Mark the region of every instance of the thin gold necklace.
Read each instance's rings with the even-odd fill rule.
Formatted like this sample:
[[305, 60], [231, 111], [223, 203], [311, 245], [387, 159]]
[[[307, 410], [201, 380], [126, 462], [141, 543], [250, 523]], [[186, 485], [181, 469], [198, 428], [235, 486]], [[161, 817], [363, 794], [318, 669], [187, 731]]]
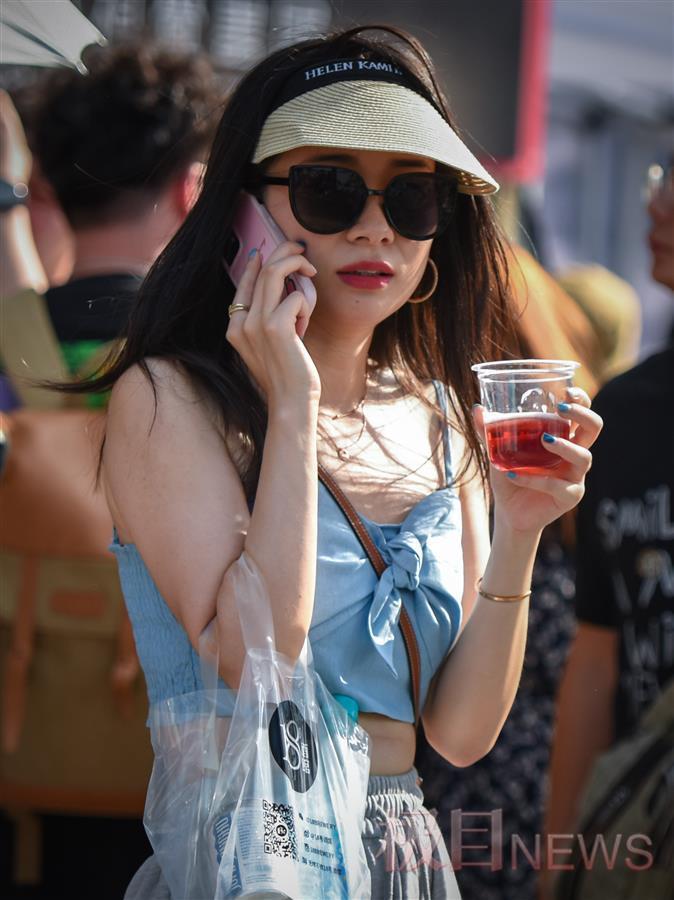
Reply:
[[356, 405], [349, 410], [343, 413], [330, 414], [326, 411], [319, 408], [319, 414], [328, 418], [333, 421], [351, 416], [362, 407], [367, 395], [369, 387], [369, 380], [371, 367], [369, 362], [366, 367], [366, 371], [364, 393]]
[[344, 413], [330, 414], [325, 411], [319, 410], [319, 414], [333, 421], [349, 417], [359, 410], [363, 405], [367, 392], [367, 385], [366, 387], [366, 391], [356, 405], [351, 409]]
[[360, 441], [365, 430], [366, 421], [364, 412], [361, 412], [361, 427], [357, 436], [346, 444], [338, 444], [334, 437], [326, 432], [319, 421], [319, 430], [322, 436], [330, 442], [334, 448], [339, 458], [344, 461], [349, 460], [352, 455], [350, 451], [352, 447], [356, 446]]
[[[345, 461], [351, 458], [351, 448], [357, 445], [360, 441], [365, 430], [366, 422], [364, 411], [364, 405], [367, 395], [369, 387], [369, 366], [366, 372], [365, 390], [363, 395], [356, 405], [351, 409], [344, 413], [330, 414], [319, 411], [319, 419], [318, 424], [320, 434], [331, 443], [340, 459]], [[324, 428], [320, 420], [321, 415], [328, 418], [331, 422], [351, 416], [356, 412], [360, 412], [361, 422], [360, 430], [355, 438], [345, 444], [338, 443], [333, 436], [328, 433]]]

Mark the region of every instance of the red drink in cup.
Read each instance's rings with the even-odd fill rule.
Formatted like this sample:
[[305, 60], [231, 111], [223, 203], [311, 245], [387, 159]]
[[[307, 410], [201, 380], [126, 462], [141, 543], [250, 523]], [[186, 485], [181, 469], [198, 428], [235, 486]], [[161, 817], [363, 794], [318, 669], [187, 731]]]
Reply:
[[549, 469], [557, 467], [561, 462], [560, 458], [546, 450], [541, 443], [542, 435], [546, 432], [556, 437], [569, 438], [570, 428], [569, 421], [552, 414], [525, 413], [517, 415], [492, 418], [486, 421], [485, 428], [489, 458], [495, 467], [505, 471], [525, 468], [530, 469]]
[[485, 430], [489, 459], [496, 468], [505, 471], [522, 471], [532, 474], [544, 474], [562, 464], [560, 458], [546, 448], [542, 440], [544, 432], [558, 438], [569, 439], [571, 422], [559, 414], [557, 408], [560, 402], [568, 401], [567, 388], [571, 386], [577, 363], [571, 361], [531, 359], [499, 361], [479, 364], [472, 367], [478, 376], [484, 413]]

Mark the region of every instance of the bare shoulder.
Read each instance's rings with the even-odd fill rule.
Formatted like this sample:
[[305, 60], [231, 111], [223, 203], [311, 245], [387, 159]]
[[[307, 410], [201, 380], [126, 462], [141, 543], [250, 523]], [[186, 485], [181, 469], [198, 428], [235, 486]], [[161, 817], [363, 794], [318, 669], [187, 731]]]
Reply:
[[221, 418], [207, 394], [179, 363], [164, 359], [149, 358], [143, 362], [147, 368], [137, 364], [129, 368], [114, 385], [108, 407], [108, 428], [129, 420], [137, 427], [147, 420], [148, 427], [157, 421], [179, 428], [186, 423], [182, 420], [175, 420], [175, 414], [187, 415], [189, 423], [202, 422], [205, 427], [209, 422], [218, 432], [223, 433]]
[[110, 402], [103, 460], [103, 481], [110, 510], [122, 544], [135, 544], [162, 597], [186, 630], [195, 648], [205, 624], [213, 617], [218, 590], [227, 567], [241, 554], [250, 518], [242, 482], [228, 452], [205, 395], [181, 367], [163, 360], [147, 359], [147, 372], [140, 366], [131, 367], [116, 383]]
[[221, 416], [206, 393], [180, 365], [163, 359], [150, 358], [145, 361], [147, 372], [140, 364], [129, 368], [115, 383], [108, 406], [102, 472], [107, 499], [119, 531], [133, 532], [131, 508], [143, 496], [157, 504], [163, 492], [176, 491], [181, 484], [187, 492], [201, 477], [239, 497], [241, 490], [239, 472], [227, 450]]

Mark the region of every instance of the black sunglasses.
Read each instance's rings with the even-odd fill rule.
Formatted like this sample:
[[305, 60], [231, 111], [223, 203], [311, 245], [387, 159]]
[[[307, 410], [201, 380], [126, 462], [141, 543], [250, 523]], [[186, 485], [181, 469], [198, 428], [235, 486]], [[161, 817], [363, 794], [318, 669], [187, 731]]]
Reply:
[[419, 241], [431, 239], [441, 233], [449, 223], [457, 195], [457, 180], [444, 173], [419, 172], [400, 174], [391, 179], [383, 191], [368, 188], [360, 174], [350, 168], [318, 165], [299, 165], [290, 167], [288, 177], [260, 176], [256, 184], [283, 185], [288, 186], [291, 207], [297, 221], [309, 231], [320, 234], [332, 234], [348, 229], [357, 222], [362, 213], [369, 196], [382, 196], [384, 214], [391, 227], [404, 237]]

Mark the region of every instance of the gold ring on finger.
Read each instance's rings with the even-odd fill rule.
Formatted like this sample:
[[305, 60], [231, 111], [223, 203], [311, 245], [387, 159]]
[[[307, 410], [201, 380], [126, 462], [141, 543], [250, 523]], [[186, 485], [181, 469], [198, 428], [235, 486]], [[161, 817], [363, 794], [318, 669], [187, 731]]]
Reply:
[[230, 317], [236, 311], [242, 310], [245, 311], [249, 311], [250, 307], [246, 305], [239, 303], [231, 303], [228, 308], [228, 314]]

